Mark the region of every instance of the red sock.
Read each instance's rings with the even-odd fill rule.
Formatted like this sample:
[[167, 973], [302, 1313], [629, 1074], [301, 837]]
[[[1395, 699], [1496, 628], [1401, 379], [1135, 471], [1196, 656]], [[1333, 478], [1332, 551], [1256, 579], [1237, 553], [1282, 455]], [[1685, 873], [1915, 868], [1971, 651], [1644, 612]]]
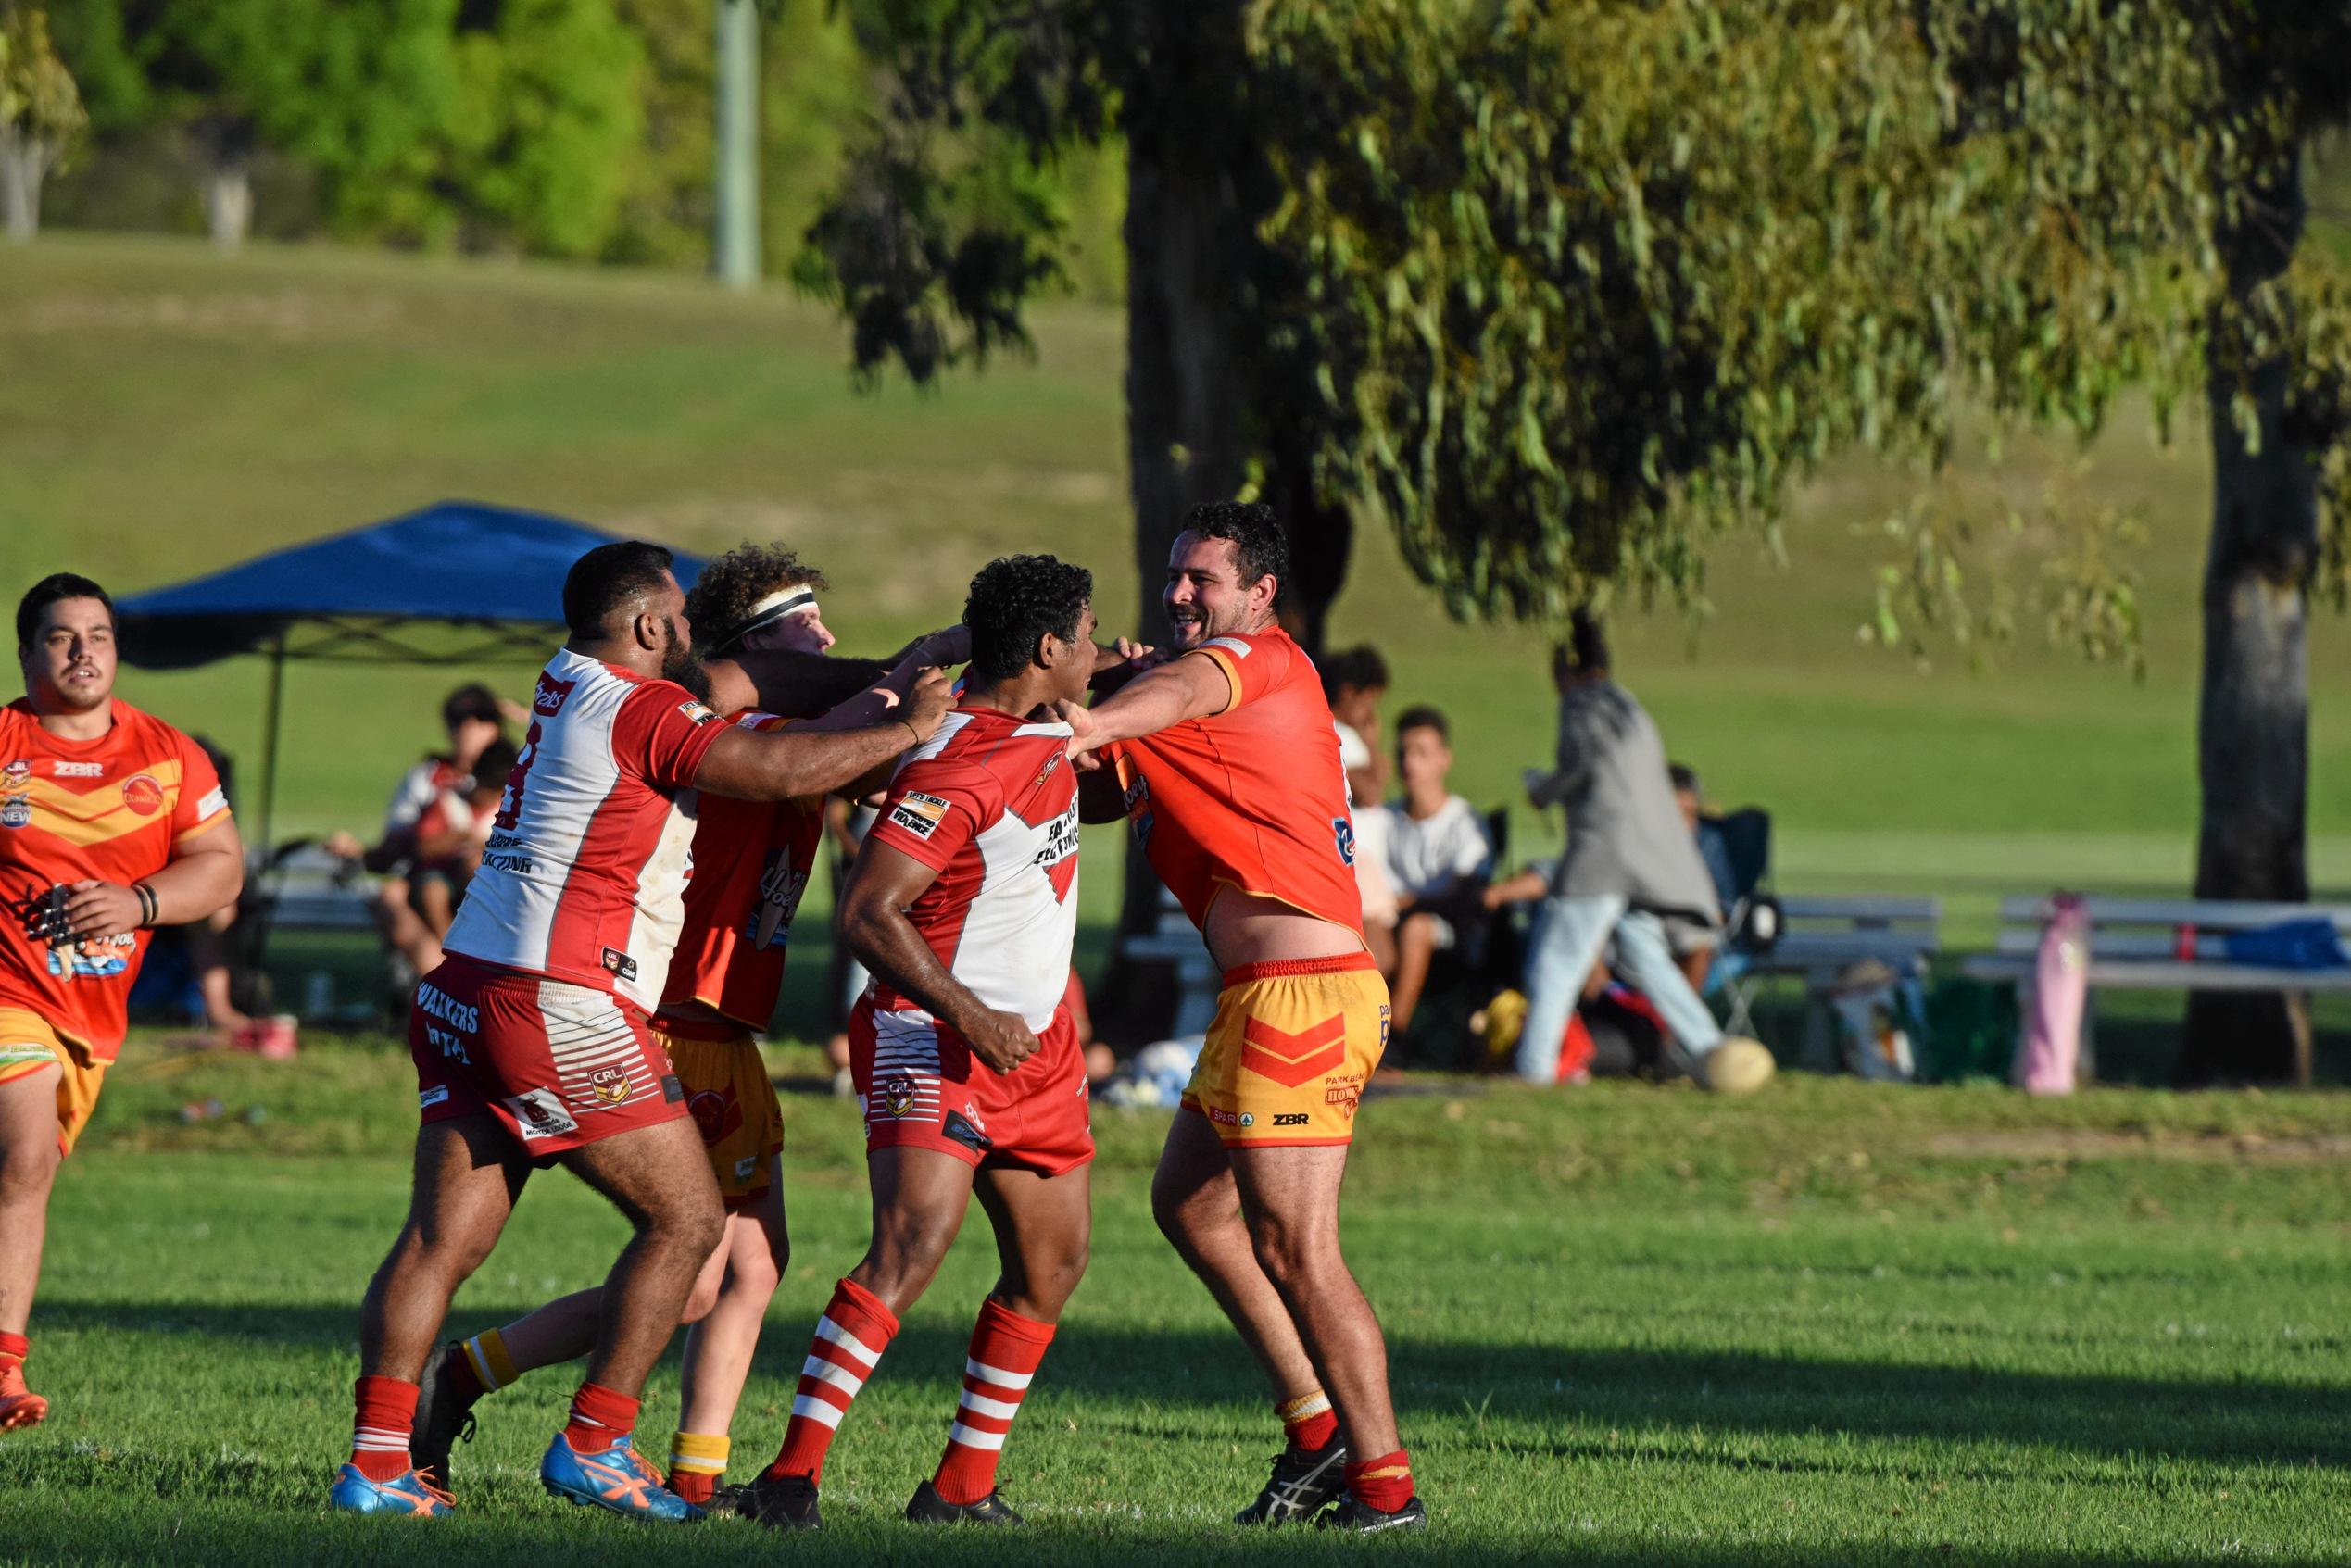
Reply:
[[820, 1483], [824, 1460], [838, 1424], [899, 1327], [897, 1318], [877, 1297], [847, 1278], [840, 1281], [817, 1327], [798, 1383], [783, 1445], [765, 1474], [777, 1478], [798, 1474]]
[[591, 1382], [583, 1384], [572, 1402], [564, 1434], [574, 1450], [581, 1453], [599, 1452], [611, 1447], [617, 1440], [632, 1434], [642, 1401]]
[[1053, 1337], [1055, 1326], [1016, 1314], [991, 1297], [983, 1301], [970, 1347], [959, 1408], [934, 1485], [942, 1499], [956, 1505], [979, 1502], [992, 1491], [1002, 1446], [1028, 1386]]
[[709, 1504], [713, 1498], [719, 1477], [707, 1473], [673, 1469], [667, 1477], [669, 1489], [685, 1501], [700, 1506]]
[[386, 1482], [412, 1469], [409, 1442], [420, 1392], [418, 1384], [392, 1378], [362, 1375], [355, 1383], [356, 1415], [350, 1463], [371, 1481]]
[[1309, 1394], [1276, 1406], [1276, 1413], [1282, 1421], [1287, 1440], [1291, 1448], [1302, 1451], [1318, 1451], [1327, 1447], [1336, 1437], [1339, 1430], [1337, 1416], [1326, 1395], [1319, 1388]]
[[1344, 1468], [1347, 1490], [1362, 1502], [1383, 1512], [1395, 1512], [1413, 1499], [1414, 1490], [1408, 1451], [1401, 1449], [1388, 1455], [1360, 1462], [1349, 1462]]

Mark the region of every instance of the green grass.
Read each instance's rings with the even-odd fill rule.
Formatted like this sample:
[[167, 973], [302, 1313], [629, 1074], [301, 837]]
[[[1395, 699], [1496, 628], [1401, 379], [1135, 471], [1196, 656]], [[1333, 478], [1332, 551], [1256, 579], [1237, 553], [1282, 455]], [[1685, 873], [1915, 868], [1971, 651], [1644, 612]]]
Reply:
[[[1350, 1252], [1388, 1327], [1402, 1425], [1438, 1525], [1426, 1543], [1381, 1542], [1384, 1560], [1677, 1564], [2340, 1562], [2351, 1491], [2340, 1248], [2351, 1214], [2351, 1096], [2181, 1097], [2102, 1092], [2051, 1105], [1989, 1089], [1897, 1090], [1805, 1079], [1741, 1103], [1627, 1085], [1558, 1095], [1462, 1082], [1371, 1105], [1350, 1178]], [[974, 1226], [845, 1425], [828, 1475], [826, 1537], [785, 1544], [729, 1522], [681, 1536], [582, 1516], [544, 1498], [533, 1470], [572, 1381], [551, 1372], [496, 1399], [459, 1461], [463, 1518], [436, 1527], [329, 1517], [322, 1491], [346, 1440], [356, 1296], [398, 1220], [412, 1115], [405, 1055], [388, 1048], [317, 1048], [291, 1066], [166, 1052], [138, 1042], [57, 1191], [32, 1362], [56, 1418], [0, 1442], [0, 1561], [114, 1562], [744, 1562], [792, 1556], [886, 1562], [1322, 1562], [1365, 1549], [1296, 1533], [1242, 1542], [1220, 1522], [1260, 1481], [1272, 1423], [1239, 1346], [1150, 1225], [1144, 1190], [1164, 1118], [1099, 1109], [1095, 1261], [1007, 1452], [1006, 1491], [1037, 1524], [1017, 1541], [911, 1536], [894, 1512], [937, 1458], [972, 1309], [990, 1276], [984, 1226]], [[739, 1467], [772, 1451], [812, 1317], [865, 1236], [853, 1109], [830, 1098], [789, 1098], [788, 1184], [797, 1251], [735, 1426]], [[458, 1299], [452, 1331], [486, 1325], [600, 1274], [622, 1227], [565, 1176], [535, 1182], [504, 1246]], [[655, 1374], [644, 1424], [657, 1442], [676, 1412], [674, 1360]], [[231, 1114], [189, 1125], [178, 1107], [211, 1097]]]

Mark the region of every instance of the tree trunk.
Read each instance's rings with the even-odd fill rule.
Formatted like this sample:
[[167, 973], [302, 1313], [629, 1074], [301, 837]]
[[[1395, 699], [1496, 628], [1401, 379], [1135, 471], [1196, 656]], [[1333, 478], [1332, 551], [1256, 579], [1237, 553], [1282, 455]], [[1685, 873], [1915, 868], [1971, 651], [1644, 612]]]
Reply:
[[[1164, 645], [1169, 629], [1160, 604], [1168, 556], [1191, 506], [1232, 495], [1243, 482], [1247, 385], [1238, 353], [1232, 303], [1238, 296], [1232, 258], [1240, 218], [1229, 181], [1217, 170], [1172, 166], [1150, 140], [1135, 139], [1129, 144], [1129, 185], [1125, 236], [1129, 261], [1127, 398], [1131, 495], [1136, 518], [1134, 557], [1141, 610], [1138, 633], [1147, 643]], [[1146, 1035], [1164, 1024], [1146, 994], [1165, 990], [1115, 958], [1105, 994], [1124, 1004], [1112, 1012], [1098, 1006], [1098, 1026], [1107, 1035]], [[1162, 885], [1138, 844], [1129, 836], [1119, 928], [1121, 937], [1156, 929]]]
[[[2203, 591], [2204, 648], [2198, 739], [2202, 804], [2195, 890], [2198, 898], [2301, 901], [2308, 897], [2306, 844], [2307, 774], [2307, 588], [2317, 557], [2317, 472], [2313, 454], [2286, 418], [2290, 363], [2277, 352], [2237, 364], [2217, 348], [2209, 393], [2214, 454], [2215, 511]], [[2177, 1080], [2182, 1086], [2244, 1082], [2308, 1081], [2310, 1041], [2307, 995], [2201, 993], [2191, 997]], [[2305, 213], [2295, 160], [2287, 159], [2279, 182], [2255, 194], [2254, 217], [2227, 236], [2234, 320], [2252, 314], [2255, 289], [2285, 271]], [[2242, 391], [2257, 410], [2255, 441], [2238, 425], [2235, 400]], [[2232, 328], [2216, 323], [2215, 343], [2231, 342]]]
[[1328, 616], [1348, 574], [1352, 539], [1352, 517], [1345, 507], [1325, 507], [1314, 494], [1308, 464], [1302, 456], [1290, 452], [1276, 433], [1281, 455], [1276, 458], [1274, 479], [1265, 497], [1284, 518], [1289, 546], [1291, 579], [1285, 586], [1279, 615], [1281, 624], [1311, 655], [1318, 658], [1326, 649]]
[[208, 235], [218, 248], [233, 251], [241, 246], [249, 232], [252, 209], [252, 198], [248, 167], [242, 162], [208, 168], [203, 179], [202, 196]]
[[12, 242], [29, 242], [38, 232], [42, 186], [53, 157], [53, 149], [45, 140], [25, 134], [19, 127], [0, 128], [0, 209], [5, 209], [5, 228]]

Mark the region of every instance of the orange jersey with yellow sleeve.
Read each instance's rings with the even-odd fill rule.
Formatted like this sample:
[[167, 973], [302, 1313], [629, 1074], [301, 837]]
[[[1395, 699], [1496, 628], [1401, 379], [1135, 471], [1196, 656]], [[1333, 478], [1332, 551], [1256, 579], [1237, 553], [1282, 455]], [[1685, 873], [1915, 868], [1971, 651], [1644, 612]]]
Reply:
[[1155, 870], [1196, 924], [1201, 922], [1219, 886], [1228, 885], [1292, 905], [1303, 912], [1361, 933], [1361, 898], [1353, 870], [1354, 835], [1335, 726], [1313, 663], [1286, 632], [1215, 636], [1182, 657], [1214, 659], [1227, 677], [1232, 699], [1223, 711], [1109, 746], [1134, 830]]
[[[664, 1008], [698, 1001], [752, 1030], [765, 1030], [778, 1002], [791, 923], [809, 880], [823, 833], [823, 796], [775, 802], [748, 801], [699, 793], [698, 798], [689, 877], [684, 897], [684, 922], [661, 1000]], [[785, 728], [790, 719], [747, 709], [731, 721], [763, 734]]]
[[145, 930], [53, 947], [28, 935], [27, 917], [53, 886], [92, 879], [127, 884], [162, 871], [182, 846], [221, 826], [231, 815], [217, 773], [203, 750], [181, 731], [118, 699], [112, 705], [112, 725], [96, 740], [76, 741], [52, 734], [22, 699], [0, 709], [0, 891], [7, 914], [0, 923], [0, 1007], [27, 1008], [101, 1061], [114, 1060], [125, 1033], [127, 998], [153, 932]]

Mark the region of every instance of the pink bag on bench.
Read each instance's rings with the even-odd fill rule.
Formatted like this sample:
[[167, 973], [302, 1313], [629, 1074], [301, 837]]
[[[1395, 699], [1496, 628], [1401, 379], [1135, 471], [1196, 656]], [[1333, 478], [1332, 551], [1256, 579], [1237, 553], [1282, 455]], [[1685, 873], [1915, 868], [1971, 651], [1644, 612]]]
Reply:
[[2092, 922], [2081, 895], [2060, 894], [2053, 897], [2051, 917], [2043, 929], [2037, 952], [2030, 1012], [2022, 1047], [2015, 1061], [2015, 1085], [2034, 1095], [2070, 1094], [2076, 1086], [2081, 1031], [2086, 998]]

